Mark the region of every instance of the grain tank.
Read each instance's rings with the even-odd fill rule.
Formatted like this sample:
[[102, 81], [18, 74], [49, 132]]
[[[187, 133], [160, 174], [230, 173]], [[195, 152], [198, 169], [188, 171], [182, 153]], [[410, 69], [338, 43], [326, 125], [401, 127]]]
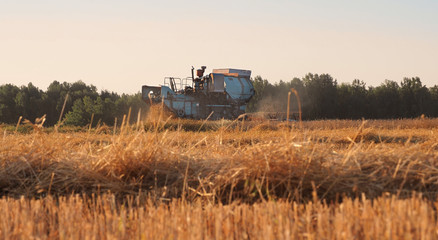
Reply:
[[159, 103], [163, 103], [165, 107], [179, 117], [183, 118], [204, 119], [210, 116], [210, 119], [234, 119], [245, 112], [247, 104], [255, 93], [254, 88], [250, 80], [251, 70], [245, 70], [228, 68], [222, 69], [213, 69], [212, 73], [204, 75], [206, 67], [202, 66], [201, 68], [196, 70], [196, 78], [193, 66], [191, 73], [192, 77], [181, 79], [182, 78], [166, 77], [164, 80], [164, 84], [160, 86], [150, 86], [144, 85], [142, 88], [142, 96], [143, 100], [150, 104]]

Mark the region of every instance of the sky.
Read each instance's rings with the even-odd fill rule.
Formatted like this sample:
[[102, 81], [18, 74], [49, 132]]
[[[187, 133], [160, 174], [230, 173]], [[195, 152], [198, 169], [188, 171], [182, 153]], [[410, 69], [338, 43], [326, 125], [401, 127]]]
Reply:
[[228, 0], [216, 1], [184, 0], [136, 1], [104, 0], [0, 0], [0, 85], [10, 83], [20, 86], [31, 82], [44, 91], [55, 80], [62, 82], [74, 82], [80, 80], [99, 89], [123, 93], [135, 93], [140, 91], [142, 85], [160, 85], [165, 77], [189, 77], [192, 65], [196, 68], [205, 65], [208, 73], [215, 68], [235, 68], [252, 70], [252, 77], [259, 75], [272, 83], [304, 77], [308, 73], [328, 73], [340, 83], [350, 83], [355, 79], [363, 80], [369, 86], [378, 86], [386, 79], [399, 82], [405, 77], [419, 77], [426, 86], [431, 87], [438, 84], [438, 0], [330, 0], [309, 0], [305, 1], [285, 0]]

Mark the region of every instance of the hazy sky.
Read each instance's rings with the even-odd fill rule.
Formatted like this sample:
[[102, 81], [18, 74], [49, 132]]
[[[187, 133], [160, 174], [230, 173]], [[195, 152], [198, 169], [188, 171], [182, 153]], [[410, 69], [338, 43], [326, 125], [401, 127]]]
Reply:
[[169, 0], [152, 1], [88, 0], [65, 1], [59, 0], [0, 0], [0, 84], [9, 83], [21, 85], [31, 82], [43, 90], [54, 80], [72, 82], [79, 80], [97, 86], [99, 90], [105, 89], [122, 93], [133, 93], [139, 91], [144, 84], [155, 85], [161, 84], [165, 76], [189, 77], [191, 66], [207, 65], [207, 73], [213, 68], [233, 67], [252, 70], [253, 76], [260, 75], [272, 83], [303, 76], [308, 73], [329, 73], [340, 82], [350, 82], [356, 78], [365, 81], [368, 86], [377, 86], [387, 78], [399, 82], [404, 78], [418, 76], [428, 87], [438, 84], [438, 0], [357, 0], [310, 0], [304, 1], [282, 0], [262, 1], [258, 0], [210, 1], [187, 0], [183, 1]]

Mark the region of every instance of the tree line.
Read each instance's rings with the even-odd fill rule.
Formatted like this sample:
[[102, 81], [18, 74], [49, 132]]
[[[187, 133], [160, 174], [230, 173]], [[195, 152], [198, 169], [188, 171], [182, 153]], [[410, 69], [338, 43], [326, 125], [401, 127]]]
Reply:
[[[422, 84], [419, 77], [405, 78], [399, 83], [391, 80], [386, 80], [380, 85], [376, 87], [367, 87], [363, 81], [356, 79], [349, 83], [338, 84], [336, 79], [328, 74], [308, 74], [302, 78], [294, 78], [288, 82], [282, 81], [272, 84], [258, 75], [252, 80], [256, 91], [255, 95], [248, 105], [248, 111], [253, 112], [258, 111], [273, 112], [271, 111], [286, 112], [287, 104], [287, 95], [291, 88], [296, 89], [301, 99], [303, 119], [311, 120], [318, 119], [359, 119], [363, 118], [370, 119], [414, 118], [423, 115], [427, 117], [438, 117], [438, 85], [429, 88]], [[297, 112], [298, 108], [295, 98], [291, 96], [291, 111]]]
[[[363, 81], [356, 79], [349, 83], [338, 84], [336, 79], [328, 74], [308, 74], [302, 78], [294, 78], [288, 82], [283, 81], [273, 84], [259, 75], [252, 80], [256, 93], [249, 103], [246, 111], [253, 112], [257, 111], [270, 112], [286, 112], [287, 104], [287, 96], [290, 88], [296, 89], [300, 95], [303, 119], [307, 120], [322, 119], [373, 119], [414, 118], [423, 115], [429, 117], [438, 117], [438, 85], [429, 88], [423, 85], [419, 77], [405, 78], [399, 83], [391, 80], [386, 80], [378, 87], [367, 87]], [[72, 83], [53, 81], [45, 92], [30, 83], [26, 86], [19, 87], [12, 84], [5, 84], [0, 86], [0, 123], [12, 124], [17, 123], [20, 116], [31, 121], [46, 114], [45, 126], [52, 126], [56, 124], [64, 107], [62, 119], [63, 124], [82, 126], [89, 124], [93, 115], [95, 125], [99, 122], [109, 125], [115, 124], [115, 119], [122, 119], [131, 108], [133, 115], [140, 110], [145, 111], [149, 108], [141, 98], [141, 93], [131, 94], [119, 94], [105, 90], [98, 92], [96, 87], [80, 81]], [[293, 96], [291, 111], [297, 112], [297, 104]]]
[[94, 125], [100, 122], [109, 125], [114, 125], [116, 117], [120, 122], [124, 115], [128, 114], [130, 108], [134, 116], [140, 109], [147, 110], [146, 103], [141, 100], [141, 94], [124, 94], [120, 95], [114, 92], [104, 91], [98, 92], [96, 87], [92, 85], [88, 85], [81, 81], [71, 83], [54, 81], [49, 86], [45, 92], [30, 83], [26, 86], [18, 87], [12, 84], [5, 84], [0, 86], [0, 122], [10, 124], [17, 123], [20, 116], [31, 121], [46, 114], [46, 119], [45, 126], [52, 126], [57, 123], [64, 107], [62, 119], [63, 124], [68, 125], [84, 126], [90, 123], [93, 114]]

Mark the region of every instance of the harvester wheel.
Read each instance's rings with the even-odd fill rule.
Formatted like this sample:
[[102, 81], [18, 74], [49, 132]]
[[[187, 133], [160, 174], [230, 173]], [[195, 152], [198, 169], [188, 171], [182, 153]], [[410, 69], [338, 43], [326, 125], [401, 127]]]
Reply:
[[239, 115], [239, 111], [236, 109], [235, 108], [232, 112], [232, 118], [237, 118]]
[[184, 115], [184, 110], [182, 109], [178, 109], [177, 112], [178, 117], [184, 117], [185, 113]]

